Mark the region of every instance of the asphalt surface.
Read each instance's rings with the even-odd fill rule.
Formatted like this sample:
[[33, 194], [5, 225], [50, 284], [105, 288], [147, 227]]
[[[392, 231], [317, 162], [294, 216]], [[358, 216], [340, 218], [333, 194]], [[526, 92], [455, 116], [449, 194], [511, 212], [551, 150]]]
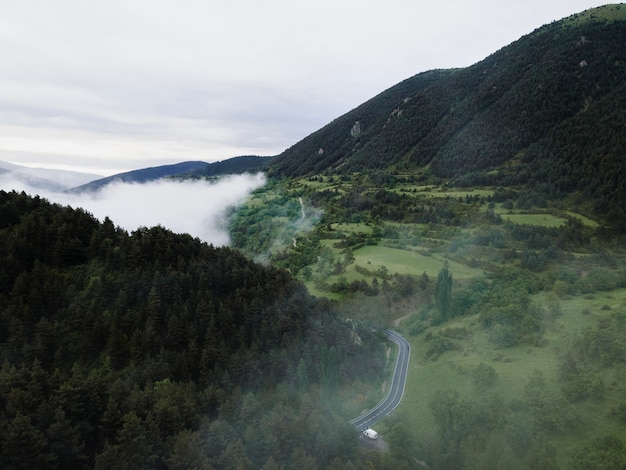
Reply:
[[390, 388], [385, 398], [374, 408], [350, 422], [360, 431], [370, 428], [375, 423], [391, 413], [400, 403], [404, 393], [410, 354], [410, 345], [408, 341], [398, 333], [392, 330], [386, 330], [385, 332], [389, 339], [396, 343], [399, 349], [398, 355]]

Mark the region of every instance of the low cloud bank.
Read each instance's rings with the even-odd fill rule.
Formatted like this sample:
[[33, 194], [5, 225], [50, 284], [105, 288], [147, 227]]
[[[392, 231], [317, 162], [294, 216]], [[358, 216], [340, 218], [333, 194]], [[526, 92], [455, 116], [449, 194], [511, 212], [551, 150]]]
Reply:
[[16, 186], [7, 178], [0, 179], [0, 187], [7, 191], [14, 189], [32, 194], [38, 194], [52, 202], [82, 208], [101, 220], [108, 216], [114, 223], [130, 232], [142, 226], [149, 227], [161, 225], [177, 233], [188, 233], [216, 246], [228, 245], [229, 241], [226, 219], [229, 209], [242, 203], [252, 191], [264, 185], [266, 180], [264, 175], [259, 173], [255, 175], [234, 175], [222, 178], [215, 182], [199, 181], [160, 181], [142, 184], [113, 183], [96, 192], [75, 195], [54, 192], [31, 191], [22, 184]]

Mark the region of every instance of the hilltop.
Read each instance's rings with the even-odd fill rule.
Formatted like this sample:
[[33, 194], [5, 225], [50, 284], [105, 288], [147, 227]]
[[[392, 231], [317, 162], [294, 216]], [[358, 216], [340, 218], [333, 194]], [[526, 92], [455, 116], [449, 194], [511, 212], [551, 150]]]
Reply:
[[96, 191], [114, 182], [133, 183], [144, 183], [170, 177], [184, 175], [199, 170], [203, 169], [209, 165], [208, 163], [199, 161], [192, 161], [140, 169], [130, 171], [116, 174], [108, 177], [100, 178], [68, 190], [68, 192], [75, 193], [79, 193], [87, 191]]
[[588, 212], [602, 216], [618, 227], [626, 226], [623, 203], [626, 199], [626, 189], [621, 182], [626, 179], [626, 113], [626, 5], [620, 4], [596, 8], [539, 28], [474, 65], [466, 68], [425, 72], [407, 79], [333, 121], [280, 154], [271, 165], [272, 175], [292, 177], [316, 174], [345, 174], [378, 170], [411, 176], [419, 181], [444, 181], [451, 186], [508, 186], [525, 187], [551, 198], [575, 195]]

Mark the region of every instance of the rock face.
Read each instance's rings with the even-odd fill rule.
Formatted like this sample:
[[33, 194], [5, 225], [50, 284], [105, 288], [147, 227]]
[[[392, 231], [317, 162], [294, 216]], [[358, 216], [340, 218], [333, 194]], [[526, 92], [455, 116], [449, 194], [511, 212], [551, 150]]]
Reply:
[[361, 128], [360, 121], [356, 121], [353, 126], [350, 132], [350, 135], [353, 137], [357, 137], [359, 136], [361, 132]]

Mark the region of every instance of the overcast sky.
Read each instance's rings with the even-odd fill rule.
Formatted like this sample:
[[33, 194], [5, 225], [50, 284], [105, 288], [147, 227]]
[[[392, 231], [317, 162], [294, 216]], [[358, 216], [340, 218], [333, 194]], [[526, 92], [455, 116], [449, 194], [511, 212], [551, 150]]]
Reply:
[[457, 0], [429, 2], [414, 0], [315, 0], [255, 0], [205, 1], [113, 0], [100, 1], [68, 0], [0, 0], [0, 56], [2, 60], [0, 79], [0, 160], [36, 167], [74, 169], [106, 175], [138, 168], [191, 160], [216, 161], [240, 155], [274, 155], [382, 91], [408, 77], [430, 69], [469, 66], [542, 25], [604, 3], [590, 0]]

